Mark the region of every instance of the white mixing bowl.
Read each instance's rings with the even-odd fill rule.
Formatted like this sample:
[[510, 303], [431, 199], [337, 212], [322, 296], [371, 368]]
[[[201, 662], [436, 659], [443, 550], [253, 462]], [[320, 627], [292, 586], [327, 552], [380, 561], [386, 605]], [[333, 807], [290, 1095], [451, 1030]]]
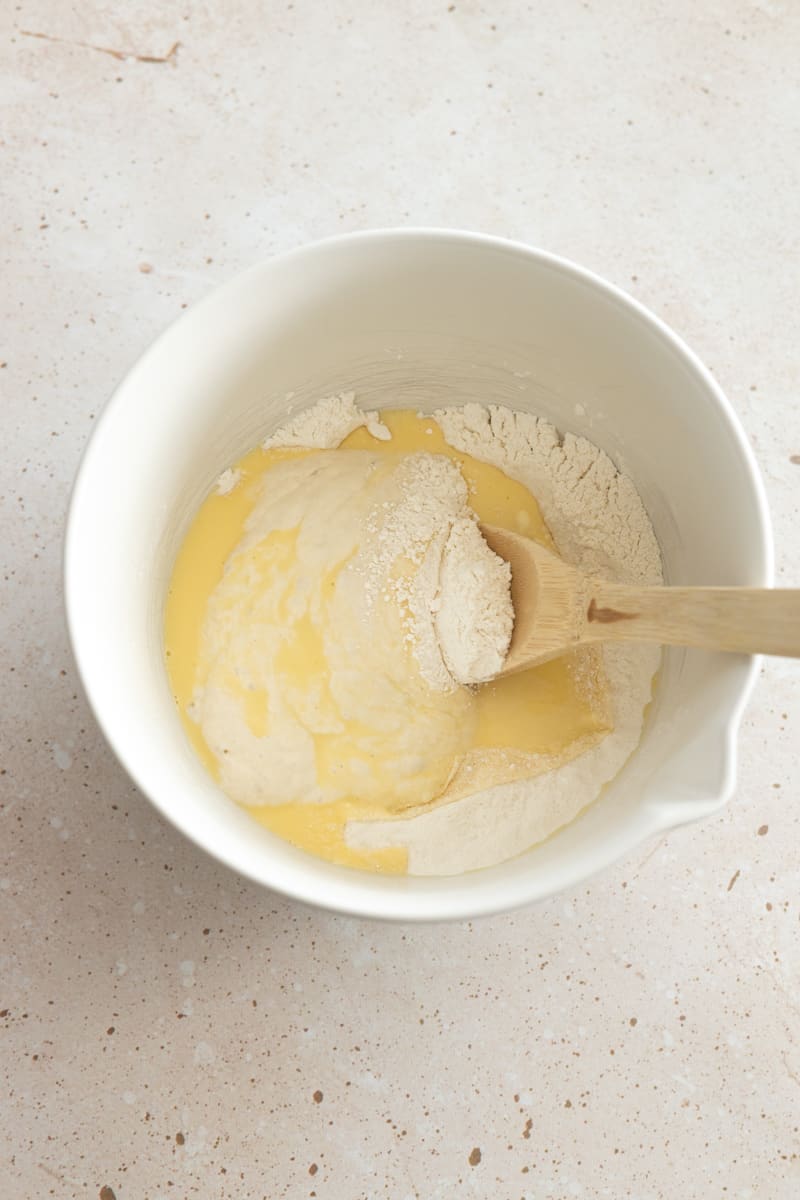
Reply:
[[196, 759], [181, 726], [164, 669], [162, 623], [165, 589], [177, 548], [197, 507], [221, 471], [293, 413], [326, 394], [353, 389], [365, 407], [398, 406], [427, 410], [473, 400], [494, 401], [543, 415], [563, 430], [588, 435], [634, 478], [654, 524], [670, 584], [764, 585], [772, 583], [771, 532], [759, 470], [730, 405], [701, 363], [667, 327], [626, 295], [583, 269], [525, 246], [462, 232], [399, 230], [340, 237], [306, 247], [256, 267], [219, 289], [176, 322], [130, 371], [103, 412], [80, 467], [69, 514], [65, 566], [68, 619], [76, 660], [96, 717], [122, 765], [159, 810], [200, 846], [246, 876], [293, 897], [345, 912], [397, 919], [463, 918], [512, 908], [575, 885], [653, 835], [716, 810], [731, 796], [735, 780], [735, 741], [739, 720], [756, 671], [755, 659], [669, 650], [640, 746], [625, 768], [593, 806], [549, 841], [500, 866], [450, 878], [386, 877], [335, 867], [297, 850], [261, 827], [222, 793]]

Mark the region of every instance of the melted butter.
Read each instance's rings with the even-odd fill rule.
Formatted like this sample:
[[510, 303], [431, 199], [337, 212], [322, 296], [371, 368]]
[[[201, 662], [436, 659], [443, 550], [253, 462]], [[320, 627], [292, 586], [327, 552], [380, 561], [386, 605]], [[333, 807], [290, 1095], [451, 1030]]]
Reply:
[[[245, 523], [254, 503], [255, 493], [264, 471], [274, 462], [308, 452], [288, 449], [265, 452], [259, 447], [246, 455], [238, 464], [239, 482], [228, 494], [211, 493], [197, 511], [181, 546], [173, 570], [165, 604], [165, 650], [171, 687], [183, 725], [198, 756], [216, 781], [219, 776], [218, 765], [198, 726], [191, 718], [189, 710], [196, 684], [200, 657], [201, 632], [210, 596], [222, 576], [225, 563], [243, 536]], [[243, 693], [248, 724], [256, 736], [262, 736], [266, 729], [267, 697]], [[231, 679], [231, 688], [238, 693], [243, 691], [237, 679]]]
[[[214, 777], [219, 778], [218, 764], [189, 712], [194, 690], [202, 682], [201, 631], [209, 599], [223, 573], [225, 563], [241, 539], [262, 477], [278, 461], [315, 452], [301, 449], [258, 450], [250, 452], [236, 465], [240, 480], [227, 495], [211, 494], [199, 509], [177, 557], [166, 603], [165, 640], [169, 676], [179, 713], [196, 752]], [[475, 718], [471, 751], [513, 751], [520, 755], [557, 757], [583, 739], [597, 740], [611, 728], [607, 713], [607, 697], [601, 680], [586, 670], [586, 659], [569, 655], [525, 672], [476, 688], [472, 700]], [[533, 494], [497, 468], [450, 448], [436, 422], [403, 409], [380, 413], [393, 436], [389, 442], [375, 439], [362, 427], [344, 440], [341, 447], [395, 453], [424, 451], [446, 455], [458, 464], [469, 488], [469, 501], [479, 520], [522, 533], [553, 549], [553, 542]], [[301, 848], [335, 863], [380, 872], [403, 873], [408, 858], [403, 848], [355, 849], [345, 843], [344, 831], [347, 821], [386, 818], [386, 810], [348, 799], [325, 805], [289, 801], [285, 804], [253, 807], [249, 810], [259, 823]], [[307, 615], [296, 622], [280, 653], [280, 669], [295, 695], [320, 685], [324, 655], [320, 635]], [[250, 690], [232, 678], [231, 691], [240, 699], [250, 731], [259, 738], [267, 732], [268, 698], [263, 690]], [[337, 757], [319, 734], [316, 739], [316, 758], [320, 782], [336, 770]], [[270, 565], [291, 563], [292, 532], [273, 535]], [[346, 730], [356, 759], [361, 727]], [[364, 770], [379, 770], [375, 763], [364, 761]], [[526, 774], [517, 767], [515, 777]]]
[[346, 844], [344, 833], [347, 822], [385, 818], [385, 811], [349, 801], [339, 801], [331, 804], [288, 803], [284, 805], [253, 807], [249, 811], [260, 824], [302, 849], [337, 864], [385, 874], [403, 874], [407, 871], [407, 849], [400, 847], [389, 847], [377, 849], [358, 849]]

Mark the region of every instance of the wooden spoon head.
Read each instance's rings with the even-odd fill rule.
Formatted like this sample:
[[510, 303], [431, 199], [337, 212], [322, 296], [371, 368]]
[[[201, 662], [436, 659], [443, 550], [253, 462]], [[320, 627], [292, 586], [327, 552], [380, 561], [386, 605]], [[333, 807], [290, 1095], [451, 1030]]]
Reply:
[[499, 677], [515, 673], [565, 653], [578, 643], [584, 600], [583, 577], [579, 571], [565, 562], [555, 554], [527, 537], [494, 526], [481, 524], [481, 531], [490, 548], [511, 565], [511, 595], [515, 616], [511, 643]]

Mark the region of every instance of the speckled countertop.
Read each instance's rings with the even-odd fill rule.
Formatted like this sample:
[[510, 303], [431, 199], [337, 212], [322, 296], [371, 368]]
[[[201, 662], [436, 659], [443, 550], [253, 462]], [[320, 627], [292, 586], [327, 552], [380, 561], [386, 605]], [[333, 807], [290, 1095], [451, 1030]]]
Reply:
[[510, 917], [440, 928], [383, 927], [306, 910], [239, 880], [186, 842], [131, 787], [97, 732], [70, 663], [59, 596], [61, 541], [69, 486], [96, 415], [126, 368], [179, 311], [251, 261], [333, 231], [406, 223], [469, 226], [529, 241], [575, 258], [624, 286], [674, 325], [711, 366], [739, 412], [763, 469], [775, 520], [779, 582], [799, 584], [800, 382], [797, 335], [800, 6], [793, 0], [603, 0], [520, 3], [229, 2], [174, 5], [26, 0], [0, 10], [2, 321], [0, 332], [2, 622], [0, 738], [0, 1026], [1, 1030], [0, 1193], [3, 1198], [403, 1198], [787, 1198], [800, 1195], [800, 831], [797, 667], [769, 662], [743, 724], [739, 794], [720, 816], [660, 840], [581, 889]]

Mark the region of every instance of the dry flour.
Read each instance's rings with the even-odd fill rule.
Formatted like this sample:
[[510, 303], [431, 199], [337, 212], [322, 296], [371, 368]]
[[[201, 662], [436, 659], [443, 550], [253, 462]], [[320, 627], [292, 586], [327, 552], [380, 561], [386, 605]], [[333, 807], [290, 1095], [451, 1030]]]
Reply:
[[361, 427], [366, 427], [369, 433], [378, 440], [387, 441], [391, 439], [391, 432], [380, 420], [379, 413], [362, 409], [356, 404], [354, 391], [323, 398], [309, 408], [298, 414], [262, 443], [264, 449], [293, 446], [329, 449], [337, 447], [350, 433]]

